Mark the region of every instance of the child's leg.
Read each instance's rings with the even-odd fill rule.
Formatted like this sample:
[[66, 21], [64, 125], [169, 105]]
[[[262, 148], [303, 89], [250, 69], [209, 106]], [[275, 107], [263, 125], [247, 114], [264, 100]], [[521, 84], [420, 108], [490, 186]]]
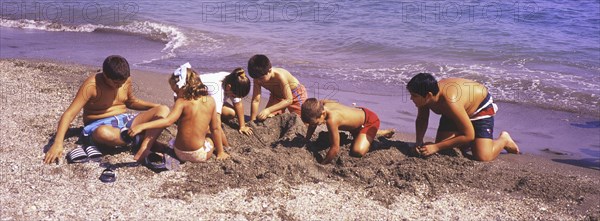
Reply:
[[[164, 128], [158, 128], [156, 129], [152, 129], [145, 131], [144, 138], [137, 153], [134, 155], [134, 160], [138, 161], [145, 158], [150, 152], [150, 148], [151, 148], [156, 140], [160, 135]], [[132, 126], [147, 122], [164, 118], [168, 115], [170, 111], [168, 107], [163, 105], [160, 105], [149, 110], [141, 113], [134, 119], [131, 125]]]
[[351, 147], [351, 152], [354, 156], [359, 157], [363, 157], [369, 150], [371, 144], [374, 138], [374, 136], [368, 136], [367, 134], [363, 133], [358, 133]]
[[216, 120], [218, 121], [217, 123], [221, 129], [221, 136], [222, 140], [221, 141], [223, 146], [225, 147], [229, 147], [229, 144], [227, 138], [223, 129], [222, 128], [222, 124], [221, 120], [222, 116], [221, 114], [216, 114], [219, 115]]
[[97, 128], [93, 131], [91, 135], [93, 140], [95, 144], [98, 144], [111, 147], [117, 146], [121, 146], [125, 145], [125, 143], [120, 137], [120, 129], [114, 127], [110, 125], [102, 125]]
[[224, 120], [229, 120], [235, 118], [236, 116], [235, 110], [227, 103], [226, 102], [222, 108], [221, 119]]
[[504, 148], [510, 153], [515, 153], [515, 154], [519, 153], [519, 148], [507, 132], [503, 131], [500, 135], [498, 139], [494, 140], [487, 138], [479, 138], [475, 139], [475, 143], [474, 147], [472, 151], [475, 159], [481, 161], [490, 161], [495, 159]]
[[384, 129], [382, 130], [378, 130], [376, 134], [376, 136], [382, 136], [386, 138], [391, 138], [395, 133], [395, 129]]

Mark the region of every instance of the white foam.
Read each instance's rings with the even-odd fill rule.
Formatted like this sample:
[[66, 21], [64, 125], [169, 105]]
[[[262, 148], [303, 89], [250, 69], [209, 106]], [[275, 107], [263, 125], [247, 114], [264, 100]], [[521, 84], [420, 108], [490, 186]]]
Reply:
[[165, 46], [161, 51], [167, 54], [162, 58], [170, 58], [176, 56], [175, 52], [177, 49], [187, 45], [187, 37], [179, 28], [163, 24], [145, 21], [135, 21], [124, 25], [114, 26], [94, 24], [69, 25], [46, 21], [39, 21], [26, 19], [12, 20], [0, 18], [0, 26], [4, 27], [28, 29], [57, 32], [93, 32], [99, 30], [117, 31], [134, 34], [139, 34], [155, 39], [166, 42]]

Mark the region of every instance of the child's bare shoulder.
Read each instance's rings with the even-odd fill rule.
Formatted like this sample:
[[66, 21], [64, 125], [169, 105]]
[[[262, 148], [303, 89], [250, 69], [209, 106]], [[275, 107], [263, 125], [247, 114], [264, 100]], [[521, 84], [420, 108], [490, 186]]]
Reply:
[[291, 74], [290, 72], [283, 68], [275, 67], [273, 69], [276, 73], [285, 74], [289, 74], [287, 75]]
[[80, 88], [80, 90], [84, 90], [86, 94], [92, 93], [95, 94], [97, 87], [98, 79], [96, 78], [101, 77], [101, 75], [99, 76], [96, 74], [91, 74], [81, 83]]

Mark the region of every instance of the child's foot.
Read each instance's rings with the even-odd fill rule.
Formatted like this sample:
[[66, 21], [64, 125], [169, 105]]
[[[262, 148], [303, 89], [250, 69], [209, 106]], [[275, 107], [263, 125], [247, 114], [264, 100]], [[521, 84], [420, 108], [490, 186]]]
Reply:
[[505, 131], [503, 131], [502, 133], [501, 131], [500, 138], [502, 139], [506, 139], [507, 141], [507, 142], [504, 148], [508, 153], [519, 154], [520, 152], [518, 145], [517, 145], [511, 137], [509, 133]]
[[392, 138], [395, 133], [395, 129], [387, 129], [385, 130], [380, 130], [377, 132], [377, 136], [382, 136], [386, 138]]

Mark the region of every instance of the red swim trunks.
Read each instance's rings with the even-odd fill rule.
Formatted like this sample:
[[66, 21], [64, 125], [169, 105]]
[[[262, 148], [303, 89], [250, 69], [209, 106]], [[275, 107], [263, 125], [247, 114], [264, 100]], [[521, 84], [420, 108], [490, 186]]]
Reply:
[[362, 109], [365, 115], [365, 120], [362, 126], [352, 131], [350, 131], [355, 138], [356, 138], [358, 134], [365, 134], [369, 137], [375, 138], [373, 137], [375, 137], [380, 126], [380, 121], [377, 115], [373, 112], [366, 108], [358, 107]]
[[[300, 116], [301, 114], [301, 106], [303, 103], [307, 98], [307, 92], [305, 88], [302, 84], [300, 84], [293, 90], [292, 91], [293, 101], [291, 105], [287, 107], [288, 111], [292, 113], [294, 113]], [[283, 99], [271, 95], [266, 106], [267, 108], [274, 105], [282, 101]], [[284, 110], [281, 110], [272, 112], [274, 114], [279, 114], [284, 112]]]

